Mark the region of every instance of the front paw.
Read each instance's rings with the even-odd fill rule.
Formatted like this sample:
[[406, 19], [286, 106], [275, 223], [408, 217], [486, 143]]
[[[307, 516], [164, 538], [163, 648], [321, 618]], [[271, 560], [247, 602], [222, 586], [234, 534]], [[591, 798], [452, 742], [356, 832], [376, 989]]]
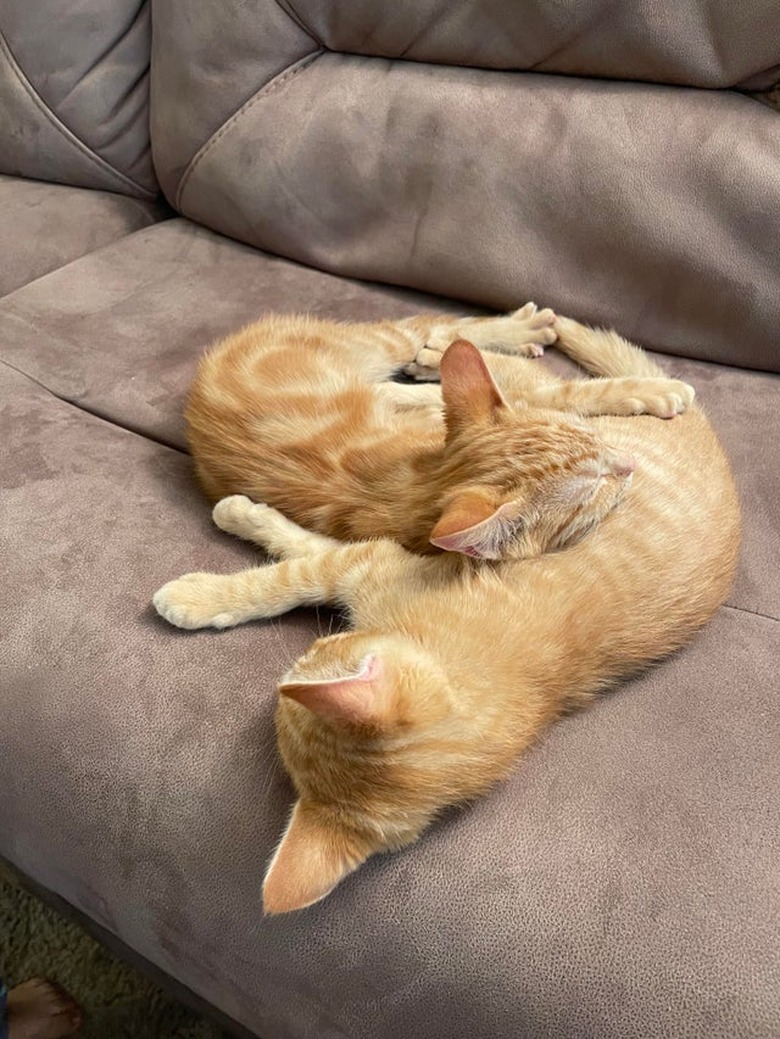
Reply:
[[231, 575], [221, 575], [205, 573], [190, 573], [165, 584], [153, 596], [153, 604], [159, 615], [176, 627], [193, 630], [206, 627], [225, 628], [240, 623], [242, 619], [230, 593]]
[[439, 370], [443, 353], [452, 341], [451, 336], [446, 343], [442, 343], [441, 347], [427, 345], [419, 351], [414, 361], [405, 365], [402, 370], [405, 375], [414, 379], [418, 382], [440, 382], [440, 374]]
[[695, 389], [685, 382], [669, 379], [647, 379], [647, 384], [636, 397], [627, 402], [632, 414], [646, 414], [665, 419], [670, 419], [685, 412], [693, 403], [695, 396]]
[[244, 495], [230, 495], [218, 501], [213, 510], [212, 517], [215, 525], [226, 532], [243, 537], [254, 528], [261, 514], [268, 512], [268, 506], [262, 503], [256, 503]]

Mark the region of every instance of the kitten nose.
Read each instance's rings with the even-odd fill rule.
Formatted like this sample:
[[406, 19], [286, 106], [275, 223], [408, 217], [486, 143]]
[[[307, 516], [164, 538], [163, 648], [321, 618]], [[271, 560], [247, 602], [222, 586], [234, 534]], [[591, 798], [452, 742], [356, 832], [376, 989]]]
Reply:
[[635, 471], [637, 464], [633, 456], [626, 454], [616, 455], [612, 468], [613, 473], [619, 477], [627, 477]]

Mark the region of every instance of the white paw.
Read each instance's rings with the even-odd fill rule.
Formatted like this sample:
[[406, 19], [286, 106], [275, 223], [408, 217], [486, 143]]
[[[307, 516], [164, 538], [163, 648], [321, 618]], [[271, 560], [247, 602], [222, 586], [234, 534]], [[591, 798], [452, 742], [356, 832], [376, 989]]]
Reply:
[[231, 607], [229, 591], [230, 575], [220, 575], [205, 573], [190, 573], [165, 584], [153, 596], [153, 604], [159, 615], [174, 626], [185, 629], [197, 629], [206, 627], [225, 628], [241, 622], [240, 613]]
[[242, 535], [249, 529], [254, 528], [262, 514], [268, 512], [268, 506], [262, 503], [255, 503], [245, 495], [231, 495], [220, 500], [214, 507], [212, 514], [213, 521], [221, 529], [231, 534]]
[[647, 414], [664, 419], [670, 419], [685, 412], [693, 403], [695, 396], [695, 391], [692, 386], [682, 381], [667, 379], [654, 380], [656, 385], [648, 388], [648, 392], [643, 392], [638, 396], [627, 401], [627, 405], [632, 414]]
[[529, 302], [512, 314], [511, 318], [513, 322], [520, 323], [523, 327], [523, 335], [527, 342], [518, 344], [511, 352], [525, 356], [534, 357], [541, 356], [544, 352], [544, 346], [554, 344], [558, 338], [554, 326], [556, 314], [549, 308], [538, 310], [535, 303]]

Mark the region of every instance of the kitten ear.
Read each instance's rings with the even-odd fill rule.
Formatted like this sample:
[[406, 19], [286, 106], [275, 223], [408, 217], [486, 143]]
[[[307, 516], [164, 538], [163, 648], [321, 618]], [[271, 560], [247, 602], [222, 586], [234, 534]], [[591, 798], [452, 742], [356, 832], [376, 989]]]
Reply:
[[497, 508], [480, 495], [472, 492], [464, 492], [453, 499], [445, 508], [430, 536], [430, 543], [445, 550], [485, 559], [497, 559], [502, 557], [502, 550], [506, 535], [507, 520], [517, 517], [517, 506], [513, 503], [506, 503]]
[[363, 660], [357, 673], [322, 680], [291, 677], [284, 678], [279, 686], [279, 693], [295, 700], [314, 713], [334, 721], [357, 723], [369, 723], [376, 720], [380, 713], [379, 687], [382, 671], [381, 662], [377, 656], [371, 655]]
[[263, 907], [266, 915], [285, 913], [305, 908], [323, 899], [350, 873], [365, 861], [372, 852], [359, 846], [359, 842], [325, 820], [318, 811], [299, 801], [296, 805], [287, 828], [267, 870], [263, 886]]
[[496, 410], [507, 406], [489, 371], [479, 350], [467, 340], [459, 339], [452, 343], [442, 356], [440, 367], [441, 390], [445, 409], [445, 420], [448, 433], [470, 423], [490, 418]]

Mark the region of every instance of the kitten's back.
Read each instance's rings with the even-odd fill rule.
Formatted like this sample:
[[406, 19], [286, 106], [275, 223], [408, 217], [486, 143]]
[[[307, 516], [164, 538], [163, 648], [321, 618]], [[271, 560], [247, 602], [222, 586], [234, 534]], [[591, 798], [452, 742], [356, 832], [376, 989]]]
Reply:
[[344, 465], [344, 450], [354, 448], [370, 452], [376, 448], [378, 435], [408, 431], [410, 437], [430, 435], [430, 423], [415, 422], [415, 415], [406, 415], [398, 422], [372, 384], [379, 357], [413, 332], [402, 333], [392, 322], [346, 326], [301, 315], [267, 317], [224, 339], [202, 357], [192, 385], [185, 413], [189, 442], [201, 486], [212, 501], [237, 492], [258, 501], [268, 501], [314, 529], [322, 529], [320, 511], [334, 500], [359, 492]]

